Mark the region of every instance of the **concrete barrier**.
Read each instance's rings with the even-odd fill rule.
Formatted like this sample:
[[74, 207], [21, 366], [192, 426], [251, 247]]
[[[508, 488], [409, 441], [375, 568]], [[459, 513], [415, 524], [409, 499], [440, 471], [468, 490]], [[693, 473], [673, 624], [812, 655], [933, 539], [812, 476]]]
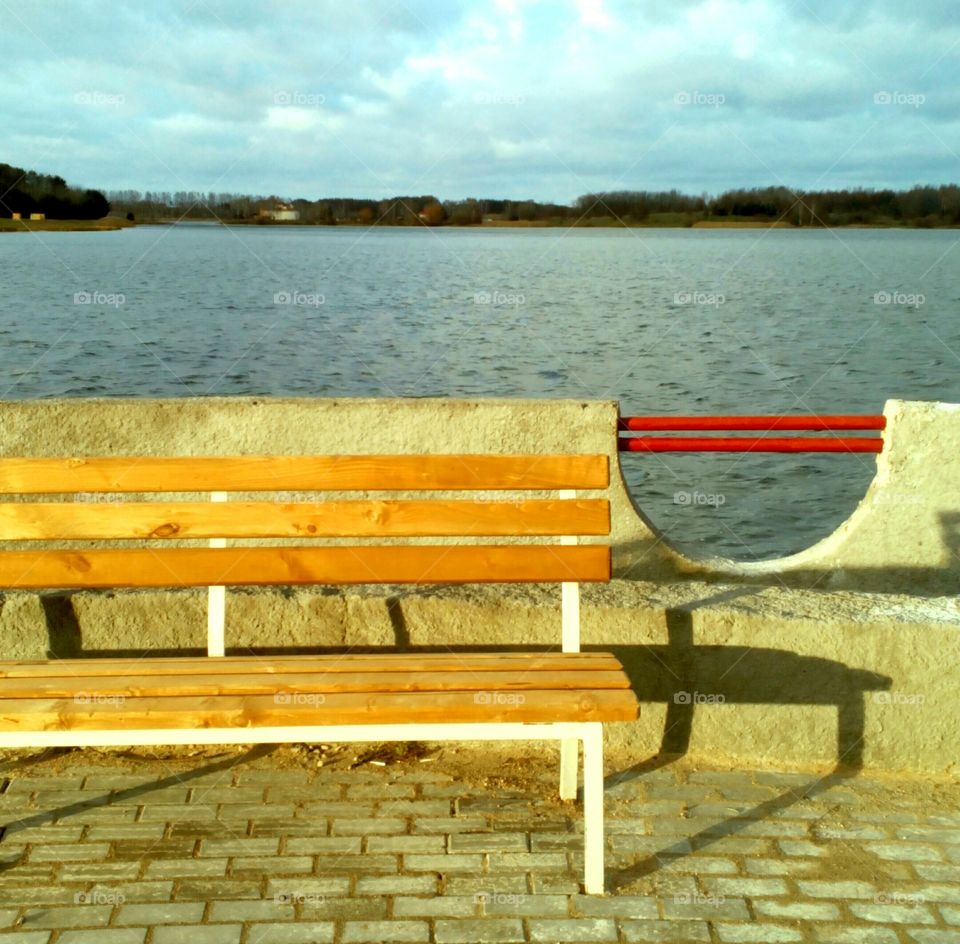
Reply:
[[[960, 407], [892, 401], [877, 476], [857, 511], [830, 537], [799, 555], [760, 564], [692, 560], [669, 548], [633, 504], [618, 474], [610, 488], [617, 579], [607, 586], [587, 587], [584, 594], [584, 644], [618, 651], [645, 706], [639, 723], [611, 726], [611, 742], [627, 764], [677, 754], [744, 765], [851, 766], [948, 776], [960, 774], [960, 606], [957, 599], [960, 462], [956, 454]], [[0, 403], [0, 454], [43, 456], [134, 454], [605, 452], [617, 463], [615, 402], [492, 400], [337, 400], [213, 398], [181, 400], [60, 400]], [[555, 644], [558, 594], [541, 588], [474, 587], [385, 594], [380, 590], [233, 591], [229, 595], [227, 645], [240, 650], [336, 646], [409, 646], [546, 645]], [[205, 641], [205, 595], [187, 592], [45, 594], [11, 593], [0, 598], [0, 633], [4, 659], [202, 649]]]

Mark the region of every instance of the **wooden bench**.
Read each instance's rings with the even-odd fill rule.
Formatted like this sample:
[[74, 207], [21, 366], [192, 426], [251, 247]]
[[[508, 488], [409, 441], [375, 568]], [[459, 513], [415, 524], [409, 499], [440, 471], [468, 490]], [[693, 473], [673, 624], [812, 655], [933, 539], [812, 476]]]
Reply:
[[[559, 740], [561, 748], [560, 797], [572, 800], [577, 790], [579, 742], [584, 756], [585, 891], [600, 894], [604, 885], [602, 722], [636, 719], [639, 706], [620, 663], [612, 654], [579, 651], [579, 582], [610, 579], [609, 506], [603, 497], [577, 498], [576, 491], [608, 488], [606, 456], [404, 456], [154, 458], [0, 458], [0, 494], [16, 498], [0, 502], [0, 541], [15, 548], [0, 550], [0, 589], [36, 590], [209, 587], [207, 656], [167, 658], [100, 658], [0, 663], [0, 747], [444, 740]], [[562, 585], [561, 645], [552, 651], [347, 653], [276, 657], [225, 655], [225, 586], [477, 583], [553, 582]], [[307, 501], [257, 495], [292, 492], [376, 493]], [[136, 500], [155, 493], [179, 493], [205, 500]], [[525, 643], [521, 625], [515, 641]]]

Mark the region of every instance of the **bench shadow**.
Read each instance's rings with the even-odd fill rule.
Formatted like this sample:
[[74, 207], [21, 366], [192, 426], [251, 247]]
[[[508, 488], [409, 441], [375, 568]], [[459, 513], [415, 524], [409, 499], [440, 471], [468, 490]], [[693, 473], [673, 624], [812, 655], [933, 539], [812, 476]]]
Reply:
[[[49, 824], [56, 820], [110, 805], [118, 801], [134, 799], [168, 787], [179, 786], [209, 774], [227, 770], [238, 765], [269, 755], [278, 747], [273, 744], [253, 745], [249, 750], [239, 755], [234, 754], [222, 760], [217, 760], [198, 768], [125, 789], [93, 796], [88, 800], [74, 802], [34, 813], [6, 823], [0, 829], [0, 844], [4, 840], [13, 840], [19, 831]], [[4, 774], [75, 749], [68, 748], [42, 751], [23, 759], [4, 765]], [[16, 868], [21, 862], [0, 862], [0, 873]]]

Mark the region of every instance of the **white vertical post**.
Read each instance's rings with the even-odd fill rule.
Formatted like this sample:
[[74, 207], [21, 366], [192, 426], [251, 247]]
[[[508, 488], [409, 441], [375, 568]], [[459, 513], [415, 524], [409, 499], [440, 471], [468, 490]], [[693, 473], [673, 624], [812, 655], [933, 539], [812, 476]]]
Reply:
[[[562, 652], [580, 652], [580, 595], [578, 582], [562, 582], [561, 588], [562, 638]], [[560, 799], [576, 799], [579, 751], [579, 742], [574, 738], [561, 741], [560, 786], [559, 784]], [[564, 535], [559, 539], [562, 546], [576, 545], [577, 537]], [[560, 490], [560, 499], [571, 500], [576, 498], [576, 490]]]
[[[207, 629], [208, 641], [207, 646], [208, 656], [225, 656], [225, 586], [209, 586], [208, 591], [208, 620]], [[210, 548], [226, 548], [226, 538], [212, 538], [209, 542]], [[211, 502], [227, 502], [227, 492], [212, 492], [211, 497]]]
[[586, 894], [603, 894], [605, 881], [604, 856], [604, 796], [603, 737], [602, 723], [589, 721], [584, 727], [583, 745], [584, 749], [584, 886]]

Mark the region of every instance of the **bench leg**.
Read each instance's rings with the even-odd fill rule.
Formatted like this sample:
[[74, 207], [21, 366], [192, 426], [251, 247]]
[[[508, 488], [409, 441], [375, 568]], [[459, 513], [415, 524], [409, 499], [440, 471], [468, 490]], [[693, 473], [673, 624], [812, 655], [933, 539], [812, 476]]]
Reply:
[[590, 723], [585, 726], [583, 739], [584, 753], [584, 885], [586, 894], [603, 894], [605, 881], [604, 866], [604, 788], [602, 723]]
[[561, 741], [559, 795], [562, 800], [571, 800], [576, 798], [579, 766], [579, 739], [566, 739]]

